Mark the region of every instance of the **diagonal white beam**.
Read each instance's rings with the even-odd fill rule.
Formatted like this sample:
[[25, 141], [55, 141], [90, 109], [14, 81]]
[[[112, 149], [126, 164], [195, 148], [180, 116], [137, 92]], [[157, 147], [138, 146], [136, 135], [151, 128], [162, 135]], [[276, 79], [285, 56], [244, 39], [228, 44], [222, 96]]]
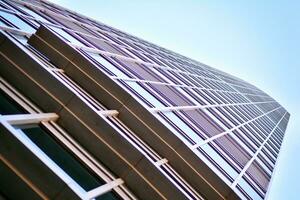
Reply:
[[239, 128], [256, 120], [262, 117], [267, 115], [272, 112], [273, 112], [278, 109], [282, 107], [280, 106], [266, 113], [261, 114], [263, 115], [257, 116], [257, 117], [250, 120], [232, 128], [226, 131], [213, 136], [192, 146], [191, 148], [194, 149], [198, 148], [198, 147], [210, 142], [220, 137], [230, 133], [235, 130]]

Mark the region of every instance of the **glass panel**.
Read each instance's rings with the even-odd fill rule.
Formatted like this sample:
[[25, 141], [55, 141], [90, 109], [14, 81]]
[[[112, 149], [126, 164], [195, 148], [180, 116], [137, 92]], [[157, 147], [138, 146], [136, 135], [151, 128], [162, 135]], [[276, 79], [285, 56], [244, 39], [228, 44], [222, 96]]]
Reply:
[[95, 188], [106, 183], [102, 180], [100, 180], [92, 175], [79, 161], [77, 161], [75, 157], [71, 155], [52, 138], [43, 127], [39, 127], [26, 128], [22, 130], [25, 134], [33, 142], [51, 159], [80, 185], [87, 191]]
[[17, 27], [23, 31], [30, 33], [36, 32], [34, 31], [36, 30], [24, 21], [22, 20], [18, 17], [12, 14], [4, 12], [5, 11], [0, 11], [0, 16], [4, 18], [8, 21], [12, 23]]
[[221, 168], [227, 173], [228, 173], [231, 178], [234, 179], [238, 176], [238, 174], [236, 170], [226, 161], [208, 144], [205, 144], [200, 147], [203, 151], [215, 161], [219, 166]]
[[183, 111], [180, 112], [182, 113], [186, 116], [202, 131], [209, 137], [216, 135], [225, 131], [225, 130], [220, 127], [217, 123], [201, 110], [199, 109], [195, 110], [191, 110]]
[[[88, 191], [105, 184], [105, 181], [94, 175], [90, 172], [88, 170], [84, 165], [77, 160], [75, 156], [72, 155], [65, 149], [53, 138], [49, 134], [47, 129], [40, 125], [41, 126], [26, 128], [22, 129], [23, 133], [49, 157], [53, 161], [84, 189]], [[116, 200], [121, 198], [113, 191], [111, 191], [100, 196], [95, 199], [99, 200]]]
[[53, 30], [65, 39], [75, 45], [80, 46], [86, 46], [86, 45], [82, 43], [77, 39], [65, 31], [63, 29], [52, 26], [50, 28]]
[[142, 96], [148, 101], [156, 108], [162, 108], [166, 106], [164, 105], [152, 95], [138, 84], [139, 83], [129, 81], [125, 81], [127, 85], [128, 85], [139, 94]]
[[4, 26], [7, 27], [7, 26], [4, 22], [0, 20], [0, 26]]
[[0, 89], [0, 114], [3, 115], [19, 114], [23, 114], [27, 112], [19, 106], [8, 96], [2, 91]]
[[170, 125], [168, 121], [158, 114], [156, 113], [152, 114], [161, 121], [159, 122], [162, 122], [168, 129], [172, 131], [172, 133], [173, 133], [180, 139], [184, 141], [187, 139], [182, 135], [183, 134], [178, 132], [180, 131], [176, 130], [171, 124]]
[[263, 199], [252, 187], [244, 178], [241, 178], [240, 182], [239, 180], [239, 186], [254, 200], [261, 200]]
[[116, 61], [122, 65], [125, 69], [129, 71], [133, 74], [138, 78], [140, 79], [153, 81], [164, 82], [156, 73], [149, 68], [145, 66], [144, 65], [129, 61], [125, 60], [122, 59], [122, 60], [115, 58]]
[[97, 61], [103, 66], [114, 74], [118, 77], [123, 78], [129, 78], [128, 76], [116, 67], [101, 56], [98, 54], [93, 53], [89, 52], [85, 52], [87, 53]]
[[237, 164], [242, 168], [245, 166], [250, 159], [251, 157], [247, 151], [231, 136], [227, 134], [214, 140], [217, 145], [230, 157], [234, 160], [236, 164]]
[[257, 161], [258, 160], [254, 160], [246, 172], [251, 178], [262, 190], [262, 191], [266, 192], [268, 187], [271, 176], [267, 174], [267, 172], [261, 167]]
[[153, 84], [149, 83], [148, 85], [149, 85], [157, 91], [160, 95], [163, 98], [167, 101], [174, 106], [185, 106], [196, 105], [193, 103], [180, 93], [175, 87], [164, 85]]
[[26, 13], [30, 15], [36, 19], [41, 21], [44, 22], [50, 23], [49, 21], [40, 15], [33, 11], [25, 7], [18, 7], [21, 9]]
[[[106, 183], [99, 178], [92, 175], [85, 166], [81, 163], [65, 149], [53, 138], [49, 134], [45, 128], [41, 126], [32, 127], [32, 125], [29, 127], [24, 127], [20, 133], [23, 134], [23, 133], [36, 145], [54, 162], [63, 170], [77, 182], [81, 187], [87, 191], [91, 190]], [[15, 102], [0, 89], [0, 115], [18, 114], [22, 114], [27, 113]], [[115, 200], [120, 199], [116, 192], [112, 191], [95, 198], [98, 200]]]
[[179, 129], [180, 129], [189, 137], [196, 143], [198, 143], [202, 141], [202, 138], [195, 133], [195, 131], [194, 131], [183, 121], [173, 112], [165, 112], [162, 114], [171, 120], [178, 128]]

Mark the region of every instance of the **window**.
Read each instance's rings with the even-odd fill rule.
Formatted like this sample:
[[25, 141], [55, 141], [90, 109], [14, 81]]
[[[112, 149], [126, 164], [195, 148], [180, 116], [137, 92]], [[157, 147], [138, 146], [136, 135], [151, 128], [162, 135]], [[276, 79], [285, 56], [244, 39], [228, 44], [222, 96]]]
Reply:
[[0, 91], [0, 114], [3, 115], [20, 114], [26, 113], [26, 112], [22, 107], [18, 105], [1, 90]]
[[87, 46], [73, 36], [64, 30], [64, 29], [53, 26], [49, 27], [53, 30], [59, 35], [63, 38], [65, 39], [71, 43], [78, 46]]
[[[35, 32], [35, 29], [27, 23], [15, 15], [2, 11], [0, 11], [0, 16], [5, 20], [7, 21], [4, 21], [5, 24], [9, 24], [9, 25], [6, 26], [8, 27], [15, 27], [21, 30], [26, 32], [31, 33]], [[12, 23], [14, 24], [10, 25]], [[2, 23], [3, 25], [3, 21]]]
[[110, 72], [115, 76], [121, 78], [131, 78], [121, 70], [116, 67], [116, 66], [112, 64], [100, 55], [95, 53], [87, 52], [85, 52], [89, 55], [94, 59], [100, 64], [106, 68], [106, 72], [108, 70]]
[[[105, 182], [92, 173], [82, 164], [73, 156], [66, 150], [52, 137], [47, 129], [41, 125], [37, 126], [28, 128], [24, 128], [20, 130], [20, 134], [24, 133], [39, 149], [47, 155], [47, 157], [55, 163], [85, 190], [88, 191], [96, 188], [100, 186], [105, 184]], [[105, 198], [112, 199], [118, 199], [117, 195], [112, 192], [111, 193], [107, 193], [95, 199], [101, 199]]]
[[237, 188], [242, 191], [244, 195], [249, 197], [254, 200], [262, 200], [263, 198], [263, 196], [256, 191], [244, 178], [241, 178], [238, 184]]
[[[0, 102], [0, 116], [2, 125], [27, 148], [43, 163], [64, 182], [81, 198], [89, 196], [89, 198], [98, 199], [113, 200], [120, 199], [119, 192], [122, 197], [127, 196], [124, 192], [124, 186], [122, 186], [123, 191], [118, 187], [124, 182], [120, 179], [116, 179], [107, 170], [106, 172], [99, 162], [96, 166], [93, 159], [81, 146], [68, 135], [65, 131], [52, 121], [58, 116], [52, 113], [36, 113], [33, 111], [38, 109], [16, 91], [9, 86], [5, 81], [1, 79]], [[101, 190], [103, 193], [88, 193], [94, 189], [99, 188], [104, 185], [111, 188]], [[25, 111], [29, 109], [32, 114], [23, 114], [29, 112]], [[115, 182], [112, 186], [106, 185], [111, 182]], [[116, 188], [116, 191], [109, 191]], [[10, 96], [14, 96], [14, 101]], [[85, 160], [84, 165], [82, 160]]]
[[40, 21], [50, 23], [50, 22], [35, 11], [33, 11], [30, 9], [24, 6], [21, 7], [20, 5], [19, 9], [21, 9], [21, 10], [29, 15], [30, 15], [36, 19]]
[[209, 159], [211, 163], [212, 163], [232, 182], [238, 175], [238, 173], [223, 157], [218, 153], [216, 151], [211, 145], [212, 144], [205, 144], [200, 147], [196, 148]]

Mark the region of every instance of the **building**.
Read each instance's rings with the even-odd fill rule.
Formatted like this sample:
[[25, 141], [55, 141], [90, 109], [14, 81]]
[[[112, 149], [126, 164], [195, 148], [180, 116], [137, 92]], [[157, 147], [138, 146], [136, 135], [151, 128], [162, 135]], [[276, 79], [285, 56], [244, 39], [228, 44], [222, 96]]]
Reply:
[[43, 0], [0, 0], [0, 102], [1, 118], [0, 135], [0, 199], [182, 199], [262, 199], [266, 197], [290, 115], [280, 104], [267, 94], [256, 87], [238, 78], [166, 49], [66, 9]]

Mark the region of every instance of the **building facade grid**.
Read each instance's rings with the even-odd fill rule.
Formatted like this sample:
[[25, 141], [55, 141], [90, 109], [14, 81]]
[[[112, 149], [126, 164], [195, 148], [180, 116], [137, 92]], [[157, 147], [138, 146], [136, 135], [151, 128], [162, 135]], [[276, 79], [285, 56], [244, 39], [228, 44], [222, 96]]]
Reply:
[[[1, 0], [0, 5], [0, 27], [2, 35], [12, 41], [35, 61], [64, 87], [74, 95], [90, 109], [98, 115], [105, 118], [105, 122], [109, 125], [129, 143], [148, 159], [175, 187], [185, 197], [189, 199], [196, 199], [207, 198], [201, 188], [196, 188], [187, 177], [164, 156], [159, 153], [134, 130], [133, 126], [119, 116], [119, 107], [106, 106], [104, 101], [81, 80], [80, 76], [72, 71], [71, 65], [75, 63], [72, 58], [62, 54], [64, 49], [56, 46], [45, 36], [46, 32], [64, 45], [69, 47], [76, 52], [78, 56], [92, 64], [94, 73], [100, 72], [133, 97], [145, 109], [177, 137], [195, 155], [209, 167], [241, 199], [265, 199], [289, 118], [289, 113], [277, 102], [267, 94], [256, 87], [240, 79], [168, 50], [53, 4], [46, 1], [14, 1]], [[123, 179], [110, 175], [104, 179], [107, 187], [115, 192], [116, 198], [132, 199], [143, 196], [133, 194], [137, 189], [130, 193], [131, 183], [127, 190]], [[43, 45], [51, 47], [56, 54], [67, 58], [69, 65], [52, 56]], [[13, 88], [18, 86], [9, 83], [5, 70], [1, 71], [1, 86], [8, 85]], [[45, 126], [59, 126], [51, 119], [44, 123], [41, 117], [36, 123]], [[83, 68], [77, 70], [97, 84], [96, 79]], [[167, 198], [158, 188], [143, 178], [160, 197]], [[78, 194], [81, 198], [91, 198], [92, 190]], [[29, 114], [43, 113], [37, 110], [30, 110]], [[6, 89], [0, 89], [7, 95]], [[109, 93], [110, 87], [104, 89]], [[25, 103], [16, 102], [21, 106]], [[6, 53], [0, 53], [4, 58]], [[75, 193], [79, 190], [72, 188]], [[74, 140], [76, 144], [82, 142]], [[102, 195], [96, 191], [97, 196]], [[93, 163], [99, 163], [99, 159]], [[72, 148], [71, 152], [76, 154]], [[39, 42], [44, 44], [39, 46]]]

